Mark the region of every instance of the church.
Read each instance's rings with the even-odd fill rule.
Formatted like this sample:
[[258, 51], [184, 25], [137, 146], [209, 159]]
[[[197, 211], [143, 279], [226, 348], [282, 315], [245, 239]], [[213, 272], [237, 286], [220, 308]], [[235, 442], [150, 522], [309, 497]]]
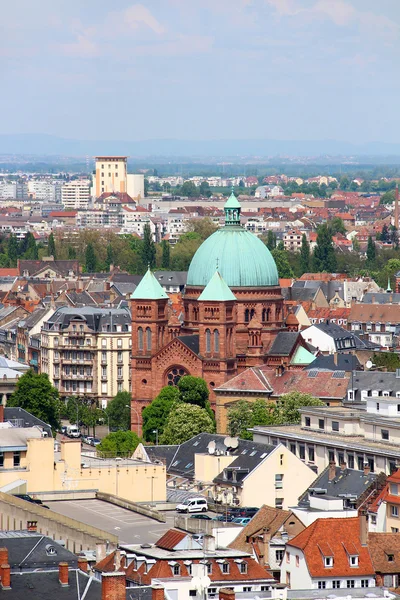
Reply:
[[[280, 337], [298, 331], [298, 323], [293, 314], [286, 315], [276, 264], [269, 250], [260, 239], [241, 226], [241, 206], [233, 192], [224, 206], [225, 224], [202, 243], [191, 262], [183, 298], [184, 313], [182, 322], [169, 312], [169, 298], [149, 269], [131, 296], [132, 326], [132, 357], [131, 376], [132, 394], [131, 427], [135, 432], [141, 426], [141, 412], [157, 395], [163, 386], [175, 386], [183, 375], [190, 375], [203, 378], [209, 386], [211, 407], [216, 414], [217, 430], [221, 431], [222, 421], [218, 412], [214, 390], [249, 367], [267, 365], [277, 370], [286, 368], [288, 357], [280, 352]], [[302, 344], [302, 337], [294, 335], [297, 346]]]

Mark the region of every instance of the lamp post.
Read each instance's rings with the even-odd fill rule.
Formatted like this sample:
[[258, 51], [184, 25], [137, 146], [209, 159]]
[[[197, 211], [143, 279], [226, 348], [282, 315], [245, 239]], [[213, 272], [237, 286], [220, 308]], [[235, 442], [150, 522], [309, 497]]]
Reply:
[[151, 432], [156, 434], [156, 446], [158, 446], [158, 429], [153, 429], [155, 430], [151, 430], [153, 431]]
[[137, 418], [137, 433], [138, 437], [140, 437], [139, 430], [140, 419], [139, 414], [136, 408], [135, 408], [130, 405], [125, 405], [125, 407], [135, 411]]
[[151, 505], [153, 506], [154, 495], [153, 492], [153, 482], [155, 478], [156, 480], [156, 477], [154, 476], [152, 476], [147, 478], [151, 480]]

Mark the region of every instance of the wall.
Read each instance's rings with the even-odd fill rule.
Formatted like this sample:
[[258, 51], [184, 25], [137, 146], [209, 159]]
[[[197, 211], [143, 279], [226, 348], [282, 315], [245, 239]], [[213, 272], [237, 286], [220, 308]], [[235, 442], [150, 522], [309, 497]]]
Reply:
[[149, 463], [142, 464], [136, 461], [120, 460], [87, 459], [88, 468], [81, 467], [85, 462], [85, 457], [81, 457], [81, 445], [79, 440], [62, 440], [61, 445], [61, 456], [57, 461], [54, 452], [54, 442], [52, 438], [28, 439], [28, 448], [26, 458], [26, 470], [18, 469], [12, 469], [5, 471], [0, 470], [0, 488], [18, 479], [27, 480], [27, 493], [69, 490], [97, 490], [137, 502], [166, 501], [166, 471], [164, 465], [156, 465]]
[[235, 460], [236, 456], [224, 455], [217, 456], [216, 454], [211, 455], [209, 454], [195, 454], [195, 480], [201, 482], [212, 482], [214, 478], [218, 475], [228, 466]]
[[53, 538], [55, 541], [63, 540], [67, 549], [73, 552], [79, 552], [82, 550], [96, 550], [96, 543], [102, 542], [104, 543], [109, 542], [109, 549], [112, 550], [116, 548], [118, 541], [117, 536], [67, 517], [55, 513], [47, 509], [28, 503], [18, 498], [12, 497], [7, 494], [0, 492], [0, 530], [26, 530], [28, 520], [32, 520], [37, 521], [38, 532]]
[[[310, 576], [304, 556], [302, 551], [294, 547], [286, 546], [286, 551], [281, 566], [281, 583], [287, 583], [291, 589], [312, 589], [312, 579]], [[298, 566], [296, 566], [296, 557], [298, 557]]]
[[[259, 465], [243, 482], [243, 486], [241, 496], [241, 506], [256, 506], [260, 507], [264, 504], [275, 507], [276, 498], [283, 498], [283, 503], [282, 508], [287, 509], [291, 506], [296, 505], [298, 497], [312, 484], [316, 476], [314, 471], [313, 471], [283, 445], [279, 444]], [[276, 489], [275, 474], [283, 474], [282, 489]]]

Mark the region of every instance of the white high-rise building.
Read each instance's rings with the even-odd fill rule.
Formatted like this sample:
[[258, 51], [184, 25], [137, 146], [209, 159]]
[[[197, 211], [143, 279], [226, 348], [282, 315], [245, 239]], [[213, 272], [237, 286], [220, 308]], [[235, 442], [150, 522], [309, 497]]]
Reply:
[[65, 210], [86, 210], [89, 208], [91, 200], [90, 191], [90, 180], [72, 180], [64, 184], [62, 188], [62, 202]]

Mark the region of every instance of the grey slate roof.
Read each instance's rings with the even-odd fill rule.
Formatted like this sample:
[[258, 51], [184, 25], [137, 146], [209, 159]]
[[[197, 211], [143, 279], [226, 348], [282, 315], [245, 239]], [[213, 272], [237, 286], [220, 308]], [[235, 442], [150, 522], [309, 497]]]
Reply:
[[58, 568], [58, 562], [67, 562], [72, 568], [77, 566], [77, 556], [56, 542], [51, 538], [35, 532], [19, 531], [12, 531], [8, 532], [0, 531], [0, 547], [6, 547], [8, 550], [9, 563], [12, 569], [19, 569], [28, 570], [50, 568]]
[[125, 308], [101, 308], [88, 306], [78, 308], [64, 307], [59, 307], [49, 320], [45, 323], [45, 329], [54, 330], [54, 324], [58, 325], [61, 331], [69, 326], [71, 320], [77, 320], [87, 324], [89, 328], [96, 332], [101, 332], [104, 325], [108, 327], [107, 331], [117, 331], [117, 325], [121, 325], [123, 332], [127, 332], [131, 323], [131, 318], [130, 311]]
[[50, 438], [52, 435], [52, 431], [50, 426], [35, 416], [32, 415], [24, 409], [19, 407], [13, 407], [5, 406], [4, 411], [4, 420], [7, 421], [15, 421], [13, 420], [23, 421], [23, 427], [30, 427], [37, 426], [45, 430]]
[[[224, 443], [226, 436], [222, 435], [206, 433], [202, 433], [177, 446], [173, 456], [167, 464], [167, 472], [172, 475], [178, 475], [190, 478], [194, 478], [194, 460], [195, 454], [199, 454], [208, 453], [208, 445], [211, 441], [215, 441], [216, 452], [226, 453], [227, 449]], [[238, 439], [238, 447], [229, 449], [229, 455], [238, 457], [229, 467], [238, 467], [252, 471], [260, 462], [260, 458], [262, 454], [271, 452], [275, 447], [269, 445], [257, 443], [248, 440]], [[223, 481], [221, 472], [221, 476], [216, 477], [214, 481]]]
[[177, 340], [178, 339], [197, 355], [199, 354], [199, 335], [185, 335], [183, 336], [178, 336]]
[[154, 275], [159, 282], [163, 287], [174, 286], [178, 286], [182, 291], [185, 286], [187, 281], [187, 271], [155, 271]]
[[365, 390], [378, 391], [380, 396], [384, 390], [385, 391], [389, 392], [389, 396], [396, 396], [400, 391], [400, 373], [394, 372], [368, 371], [356, 371], [351, 381], [355, 392], [355, 401], [361, 401], [361, 390]]
[[368, 292], [364, 294], [362, 299], [362, 303], [367, 304], [400, 304], [400, 293], [388, 293]]
[[297, 341], [299, 338], [299, 332], [292, 332], [280, 331], [276, 337], [268, 353], [270, 355], [277, 355], [286, 356], [290, 355], [296, 345]]
[[27, 600], [27, 598], [45, 600], [80, 600], [80, 599], [90, 580], [90, 583], [85, 596], [85, 600], [101, 600], [101, 583], [95, 579], [89, 580], [89, 576], [79, 571], [70, 571], [69, 576], [69, 585], [64, 587], [60, 585], [58, 571], [58, 569], [51, 572], [31, 572], [11, 575], [11, 589], [1, 595], [7, 594], [7, 598], [11, 600]]
[[164, 463], [168, 466], [171, 462], [174, 455], [179, 447], [179, 445], [159, 445], [155, 446], [146, 446], [145, 449], [147, 454], [151, 461], [159, 460]]
[[363, 471], [347, 468], [342, 471], [339, 466], [335, 467], [335, 478], [329, 481], [329, 465], [316, 479], [308, 489], [299, 499], [299, 506], [306, 507], [309, 505], [309, 495], [319, 494], [321, 497], [342, 498], [345, 496], [351, 497], [351, 500], [355, 502], [364, 492], [368, 488], [377, 480], [378, 475], [372, 472], [365, 476]]
[[348, 372], [354, 370], [361, 370], [361, 364], [356, 356], [351, 354], [343, 354], [338, 352], [335, 356], [331, 355], [323, 355], [319, 356], [311, 363], [305, 367], [305, 370], [313, 370], [317, 369], [327, 371], [343, 371]]
[[34, 311], [25, 318], [18, 323], [18, 327], [29, 329], [33, 328], [48, 311], [48, 308], [36, 308]]
[[[360, 338], [349, 331], [332, 322], [326, 323], [317, 323], [312, 326], [325, 333], [334, 339], [335, 345], [337, 351], [346, 350], [380, 349], [380, 345]], [[345, 347], [344, 343], [345, 340], [350, 340], [350, 345]]]

